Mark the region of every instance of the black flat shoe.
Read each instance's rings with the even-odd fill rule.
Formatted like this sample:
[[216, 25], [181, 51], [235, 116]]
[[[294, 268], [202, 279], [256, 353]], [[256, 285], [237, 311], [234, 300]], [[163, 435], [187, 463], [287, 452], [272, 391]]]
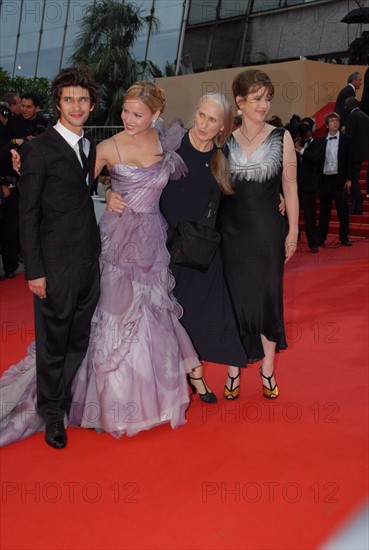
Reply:
[[67, 443], [67, 435], [64, 427], [64, 423], [61, 421], [51, 421], [46, 424], [45, 433], [45, 440], [47, 444], [57, 449], [61, 449], [65, 447]]
[[352, 246], [352, 242], [347, 239], [343, 240], [342, 239], [341, 244], [342, 246], [346, 246], [348, 247]]
[[190, 376], [188, 373], [187, 377], [188, 383], [191, 389], [193, 394], [196, 394], [197, 389], [193, 383], [191, 382], [194, 381], [201, 381], [204, 387], [205, 391], [205, 393], [199, 393], [200, 400], [201, 400], [206, 403], [212, 404], [217, 403], [217, 398], [216, 396], [213, 392], [209, 391], [207, 387], [203, 378], [203, 377], [199, 378], [195, 378]]

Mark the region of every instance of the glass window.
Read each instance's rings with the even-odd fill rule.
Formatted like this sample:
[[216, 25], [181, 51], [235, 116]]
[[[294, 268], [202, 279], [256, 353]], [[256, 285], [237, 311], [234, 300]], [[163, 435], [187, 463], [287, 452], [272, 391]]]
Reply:
[[253, 13], [257, 12], [266, 11], [280, 7], [280, 0], [254, 0], [252, 11]]
[[[163, 74], [166, 62], [173, 64], [176, 58], [183, 11], [183, 3], [180, 1], [168, 2], [168, 0], [156, 0], [154, 16], [159, 20], [160, 24], [158, 32], [153, 26], [149, 39], [147, 59], [158, 65]], [[133, 52], [137, 60], [144, 61], [147, 44], [149, 26], [147, 25], [135, 43], [133, 48]], [[152, 3], [151, 1], [144, 4], [147, 10], [149, 16]]]
[[220, 12], [220, 18], [223, 19], [234, 17], [244, 16], [249, 6], [249, 0], [222, 0]]
[[61, 50], [63, 41], [64, 29], [68, 5], [66, 2], [55, 2], [55, 0], [46, 0], [44, 13], [42, 38], [37, 69], [37, 76], [50, 76], [56, 74], [60, 68], [61, 58]]
[[298, 4], [307, 3], [317, 1], [315, 0], [286, 0], [286, 6], [290, 6]]
[[204, 22], [215, 21], [216, 19], [216, 9], [218, 4], [218, 0], [191, 0], [188, 23], [191, 25]]
[[65, 38], [65, 42], [64, 49], [62, 53], [62, 61], [61, 66], [67, 66], [70, 62], [70, 58], [74, 52], [74, 41], [76, 37], [80, 30], [79, 24], [84, 14], [85, 9], [91, 4], [91, 0], [70, 0], [68, 15], [66, 23], [67, 27]]
[[44, 5], [44, 0], [30, 0], [21, 3], [21, 16], [20, 35], [17, 55], [16, 60], [16, 76], [31, 77], [35, 75], [37, 57], [37, 53], [39, 45], [41, 25]]
[[9, 72], [12, 77], [13, 75], [14, 61], [14, 55], [16, 50], [17, 34], [19, 26], [19, 22], [21, 13], [21, 4], [20, 0], [4, 0], [0, 5], [0, 66]]

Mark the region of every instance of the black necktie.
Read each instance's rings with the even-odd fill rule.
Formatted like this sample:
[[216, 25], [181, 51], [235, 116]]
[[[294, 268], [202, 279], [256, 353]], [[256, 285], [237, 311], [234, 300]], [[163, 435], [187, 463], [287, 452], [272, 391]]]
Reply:
[[89, 170], [89, 163], [88, 159], [85, 154], [83, 148], [83, 139], [85, 138], [80, 138], [78, 142], [79, 151], [81, 160], [82, 161], [83, 171], [86, 177], [87, 177]]
[[337, 136], [333, 136], [331, 137], [327, 138], [330, 140], [334, 139], [337, 139]]

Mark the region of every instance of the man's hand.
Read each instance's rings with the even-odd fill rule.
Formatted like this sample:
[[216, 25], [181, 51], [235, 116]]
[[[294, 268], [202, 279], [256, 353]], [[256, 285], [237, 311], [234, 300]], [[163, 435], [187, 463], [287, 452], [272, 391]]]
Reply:
[[347, 180], [345, 183], [344, 188], [348, 190], [351, 188], [352, 184], [351, 180]]
[[20, 165], [21, 165], [19, 152], [17, 150], [13, 149], [11, 149], [12, 159], [12, 166], [14, 171], [19, 175], [20, 175]]
[[3, 185], [1, 186], [3, 195], [4, 198], [8, 198], [9, 197], [11, 193], [10, 189], [5, 185]]
[[42, 299], [46, 298], [46, 277], [42, 277], [34, 280], [30, 280], [28, 281], [29, 289], [37, 296]]

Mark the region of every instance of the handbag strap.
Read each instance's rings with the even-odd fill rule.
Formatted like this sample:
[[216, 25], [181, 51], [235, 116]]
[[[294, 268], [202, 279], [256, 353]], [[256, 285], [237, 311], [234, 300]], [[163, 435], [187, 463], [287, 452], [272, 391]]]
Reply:
[[215, 225], [221, 196], [221, 192], [217, 184], [213, 193], [213, 194], [206, 211], [203, 216], [200, 220], [199, 223], [213, 229], [215, 228]]

